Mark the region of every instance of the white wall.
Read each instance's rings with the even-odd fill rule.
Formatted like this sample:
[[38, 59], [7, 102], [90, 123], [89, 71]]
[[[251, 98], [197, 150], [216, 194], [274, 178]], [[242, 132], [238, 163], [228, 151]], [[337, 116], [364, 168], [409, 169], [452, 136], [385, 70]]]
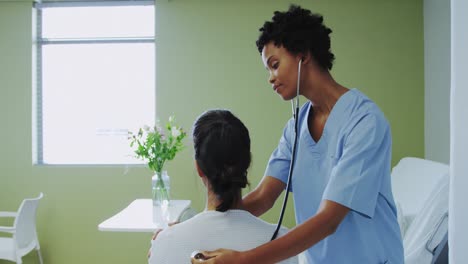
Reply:
[[449, 235], [449, 264], [464, 264], [468, 258], [468, 252], [465, 247], [468, 243], [468, 212], [465, 204], [468, 197], [466, 193], [468, 186], [468, 136], [468, 105], [466, 101], [468, 97], [468, 31], [466, 25], [468, 25], [468, 0], [424, 0], [425, 65], [425, 154], [426, 158], [450, 164], [450, 172]]
[[467, 248], [468, 242], [468, 212], [466, 204], [467, 199], [468, 179], [468, 106], [467, 102], [468, 96], [468, 15], [468, 1], [464, 0], [452, 0], [451, 3], [451, 72], [451, 105], [450, 114], [451, 120], [450, 124], [451, 134], [451, 155], [450, 170], [451, 176], [449, 210], [449, 263], [454, 264], [462, 264], [467, 263], [468, 257], [468, 252]]
[[428, 159], [448, 164], [450, 160], [450, 121], [449, 117], [450, 113], [450, 0], [424, 0], [424, 71], [425, 93], [425, 158]]

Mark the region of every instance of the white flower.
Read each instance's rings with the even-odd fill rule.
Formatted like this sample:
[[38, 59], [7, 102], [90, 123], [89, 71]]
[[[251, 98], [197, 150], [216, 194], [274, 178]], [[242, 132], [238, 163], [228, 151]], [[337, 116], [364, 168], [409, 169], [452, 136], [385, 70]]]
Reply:
[[150, 129], [151, 128], [147, 125], [144, 125], [143, 128], [143, 130], [148, 132]]
[[174, 116], [170, 116], [169, 118], [169, 122], [172, 123], [175, 121], [174, 118], [175, 120]]
[[180, 135], [181, 135], [181, 131], [175, 127], [172, 127], [171, 132], [172, 136], [176, 138]]

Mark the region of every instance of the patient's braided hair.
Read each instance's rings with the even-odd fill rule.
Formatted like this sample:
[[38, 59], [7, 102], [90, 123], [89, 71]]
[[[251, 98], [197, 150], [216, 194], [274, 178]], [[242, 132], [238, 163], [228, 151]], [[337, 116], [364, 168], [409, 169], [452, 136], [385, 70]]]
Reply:
[[257, 48], [261, 54], [263, 47], [271, 42], [278, 47], [282, 46], [295, 55], [299, 53], [310, 54], [321, 68], [325, 70], [331, 70], [335, 56], [331, 51], [330, 33], [333, 31], [323, 24], [323, 17], [299, 6], [295, 5], [291, 5], [288, 11], [284, 12], [275, 11], [271, 22], [267, 20], [259, 30], [261, 33], [256, 42]]
[[213, 191], [221, 202], [215, 210], [223, 212], [231, 208], [237, 202], [241, 199], [241, 189], [248, 185], [247, 172], [251, 162], [250, 141], [249, 132], [242, 122], [228, 110], [208, 110], [198, 117], [193, 126], [193, 137], [195, 154], [195, 158], [201, 170], [207, 178]]

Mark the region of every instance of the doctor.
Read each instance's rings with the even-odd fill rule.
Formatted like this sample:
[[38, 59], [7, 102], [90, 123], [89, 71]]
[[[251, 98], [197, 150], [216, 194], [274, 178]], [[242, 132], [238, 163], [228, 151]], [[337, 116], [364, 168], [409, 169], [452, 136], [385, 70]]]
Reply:
[[[336, 82], [330, 73], [334, 57], [330, 50], [330, 29], [323, 24], [323, 17], [293, 4], [286, 12], [275, 12], [272, 21], [266, 21], [260, 31], [257, 46], [264, 64], [270, 76], [269, 81], [273, 90], [286, 101], [295, 98], [299, 64], [301, 65], [299, 93], [308, 100], [299, 110], [297, 153], [292, 180], [292, 187], [297, 225], [285, 235], [251, 250], [241, 252], [224, 249], [202, 252], [208, 260], [192, 259], [192, 263], [257, 263], [275, 263], [305, 251], [306, 263], [352, 263], [404, 263], [403, 249], [391, 187], [390, 175], [391, 165], [391, 136], [389, 124], [378, 106], [357, 89], [349, 89]], [[271, 208], [286, 186], [294, 136], [294, 119], [287, 122], [277, 147], [272, 153], [263, 179], [257, 188], [243, 199], [245, 208], [256, 216], [260, 216]]]

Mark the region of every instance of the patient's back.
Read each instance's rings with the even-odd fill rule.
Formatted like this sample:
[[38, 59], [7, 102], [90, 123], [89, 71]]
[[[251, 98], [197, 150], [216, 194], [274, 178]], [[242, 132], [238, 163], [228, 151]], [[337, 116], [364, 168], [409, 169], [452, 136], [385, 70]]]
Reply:
[[[252, 215], [248, 212], [243, 210], [229, 210], [225, 212], [211, 211], [205, 211], [186, 221], [166, 229], [158, 235], [157, 239], [152, 242], [151, 255], [149, 262], [151, 264], [181, 264], [190, 263], [190, 256], [193, 251], [198, 250], [214, 250], [220, 248], [225, 248], [239, 251], [243, 251], [254, 248], [269, 241], [274, 231], [276, 226], [268, 223]], [[280, 262], [284, 264], [294, 264], [298, 263], [297, 257]], [[280, 231], [280, 236], [288, 231], [283, 228]]]

